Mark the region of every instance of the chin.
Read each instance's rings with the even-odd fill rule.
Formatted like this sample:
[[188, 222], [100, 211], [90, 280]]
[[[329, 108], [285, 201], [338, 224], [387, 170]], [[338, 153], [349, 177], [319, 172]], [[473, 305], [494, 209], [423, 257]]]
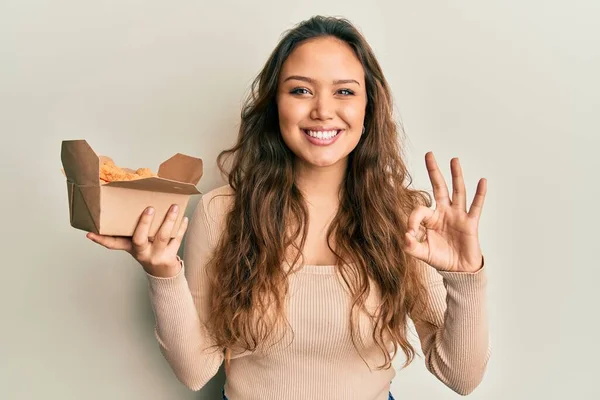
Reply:
[[347, 157], [339, 158], [319, 158], [310, 157], [306, 158], [302, 158], [302, 161], [306, 164], [315, 167], [321, 168], [330, 167], [341, 164], [347, 159]]

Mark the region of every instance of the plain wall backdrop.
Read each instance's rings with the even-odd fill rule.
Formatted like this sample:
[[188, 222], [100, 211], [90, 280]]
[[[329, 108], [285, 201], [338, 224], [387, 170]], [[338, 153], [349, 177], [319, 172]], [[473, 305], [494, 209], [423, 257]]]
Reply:
[[[60, 142], [65, 139], [87, 139], [94, 149], [124, 166], [157, 168], [159, 163], [177, 151], [201, 157], [205, 163], [205, 174], [198, 186], [203, 193], [223, 184], [215, 164], [217, 154], [236, 140], [241, 105], [251, 82], [286, 29], [315, 14], [345, 16], [358, 26], [374, 49], [392, 88], [398, 120], [402, 121], [407, 136], [402, 139], [415, 187], [431, 190], [424, 163], [424, 153], [433, 150], [449, 184], [451, 157], [461, 158], [470, 204], [478, 178], [488, 178], [488, 193], [480, 225], [481, 242], [488, 269], [488, 304], [493, 352], [484, 381], [470, 397], [474, 399], [599, 399], [597, 382], [600, 328], [598, 321], [597, 194], [598, 100], [600, 57], [599, 1], [379, 1], [319, 0], [289, 1], [50, 1], [0, 0], [0, 110], [2, 206], [2, 263], [0, 295], [0, 399], [25, 399], [216, 399], [223, 381], [222, 372], [197, 394], [180, 385], [162, 356], [153, 336], [154, 323], [143, 269], [125, 252], [111, 252], [87, 240], [84, 233], [69, 226], [66, 183], [60, 171]], [[408, 369], [399, 371], [391, 386], [396, 399], [451, 399], [460, 397], [429, 374], [420, 357]], [[188, 216], [199, 199], [190, 201]]]

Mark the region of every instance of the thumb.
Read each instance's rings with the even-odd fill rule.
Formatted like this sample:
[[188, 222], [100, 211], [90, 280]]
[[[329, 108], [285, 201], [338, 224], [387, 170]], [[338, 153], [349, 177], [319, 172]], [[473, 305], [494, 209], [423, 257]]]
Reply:
[[418, 259], [426, 262], [429, 251], [428, 250], [428, 244], [426, 240], [419, 242], [414, 235], [414, 231], [410, 230], [405, 233], [405, 240], [404, 251], [408, 254]]

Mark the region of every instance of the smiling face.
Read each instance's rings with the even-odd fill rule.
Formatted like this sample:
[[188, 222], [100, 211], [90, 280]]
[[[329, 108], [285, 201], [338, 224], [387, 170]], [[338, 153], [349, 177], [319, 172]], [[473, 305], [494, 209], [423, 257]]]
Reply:
[[346, 166], [348, 154], [355, 148], [361, 138], [367, 101], [364, 69], [350, 46], [344, 42], [332, 37], [322, 37], [308, 40], [299, 45], [289, 56], [283, 65], [277, 91], [277, 101], [280, 129], [283, 140], [296, 156], [296, 161], [306, 166], [315, 167]]

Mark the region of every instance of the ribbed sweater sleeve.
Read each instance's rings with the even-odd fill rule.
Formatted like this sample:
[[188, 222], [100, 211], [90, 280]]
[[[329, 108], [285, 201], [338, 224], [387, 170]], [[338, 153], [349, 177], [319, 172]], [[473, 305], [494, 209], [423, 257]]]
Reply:
[[215, 344], [205, 325], [210, 311], [210, 292], [205, 267], [213, 253], [214, 234], [208, 225], [204, 199], [200, 199], [188, 226], [181, 270], [176, 276], [169, 278], [161, 278], [148, 274], [150, 297], [156, 323], [155, 335], [162, 353], [181, 382], [192, 390], [199, 390], [216, 374], [223, 360], [223, 351], [219, 348], [210, 348]]
[[424, 321], [414, 321], [425, 358], [427, 369], [446, 385], [459, 394], [466, 395], [472, 392], [482, 380], [491, 353], [486, 308], [485, 289], [487, 282], [485, 266], [473, 273], [461, 272], [448, 272], [438, 271], [425, 264], [421, 264], [429, 291], [430, 309], [424, 315]]

